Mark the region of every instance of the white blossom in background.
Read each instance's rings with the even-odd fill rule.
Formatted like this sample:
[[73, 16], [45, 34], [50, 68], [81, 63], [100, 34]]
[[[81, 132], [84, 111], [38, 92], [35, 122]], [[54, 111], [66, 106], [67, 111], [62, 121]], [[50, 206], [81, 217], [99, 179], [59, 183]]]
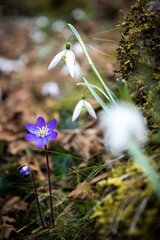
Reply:
[[147, 127], [142, 114], [135, 106], [127, 104], [124, 104], [120, 103], [122, 104], [110, 105], [107, 109], [107, 111], [103, 114], [102, 115], [100, 120], [104, 129], [105, 144], [111, 152], [115, 153], [119, 153], [123, 151], [128, 149], [129, 144], [133, 141], [135, 141], [139, 144], [141, 144], [145, 143], [147, 134]]
[[56, 21], [52, 24], [51, 29], [53, 32], [62, 32], [65, 28], [67, 24], [66, 23], [64, 20], [58, 20]]
[[[74, 78], [77, 79], [78, 79], [82, 77], [82, 72], [80, 64], [76, 61], [75, 63], [74, 70]], [[61, 73], [63, 76], [67, 76], [69, 73], [68, 69], [66, 64], [62, 67], [61, 72]]]
[[67, 24], [64, 20], [58, 20], [56, 21], [52, 24], [51, 29], [53, 32], [57, 32], [62, 34], [65, 39], [68, 40], [69, 36], [70, 38], [71, 33], [72, 32], [68, 29]]
[[74, 74], [75, 61], [75, 57], [74, 53], [70, 50], [70, 43], [66, 44], [66, 49], [58, 53], [53, 59], [48, 67], [48, 71], [49, 70], [53, 68], [58, 64], [62, 57], [65, 60], [68, 70], [72, 78], [73, 78]]
[[96, 117], [97, 119], [96, 114], [93, 108], [90, 103], [85, 100], [86, 99], [81, 99], [76, 106], [73, 113], [72, 120], [73, 121], [75, 121], [79, 116], [82, 110], [87, 109], [87, 110], [92, 117], [96, 119]]
[[77, 42], [73, 44], [72, 47], [73, 50], [77, 57], [78, 56], [82, 56], [83, 54], [84, 53], [82, 48], [80, 44], [78, 43], [80, 42]]
[[79, 8], [74, 9], [71, 13], [71, 16], [74, 17], [72, 18], [78, 21], [80, 20], [84, 20], [86, 18], [86, 14], [83, 9]]
[[49, 21], [48, 17], [44, 16], [40, 16], [36, 18], [36, 23], [37, 27], [41, 27], [39, 28], [43, 27], [46, 27]]
[[0, 57], [0, 71], [6, 75], [11, 73], [12, 72], [18, 72], [22, 70], [24, 68], [25, 64], [24, 62], [20, 60], [16, 60], [8, 59], [4, 57]]
[[40, 30], [36, 27], [34, 27], [30, 29], [29, 34], [30, 39], [34, 42], [41, 43], [45, 41], [47, 36], [47, 35], [44, 31]]
[[45, 95], [49, 95], [54, 98], [58, 98], [61, 97], [62, 93], [62, 92], [59, 88], [58, 84], [55, 82], [48, 82], [45, 84], [44, 85], [41, 92], [42, 92], [42, 95], [47, 96]]

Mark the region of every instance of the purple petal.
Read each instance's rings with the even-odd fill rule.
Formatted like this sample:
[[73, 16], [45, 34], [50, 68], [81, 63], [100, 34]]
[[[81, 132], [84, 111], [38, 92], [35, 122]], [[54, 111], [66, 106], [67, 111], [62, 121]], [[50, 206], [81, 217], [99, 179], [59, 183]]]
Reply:
[[26, 140], [31, 141], [36, 141], [37, 139], [36, 135], [30, 133], [30, 134], [25, 135]]
[[48, 123], [47, 128], [51, 129], [49, 130], [52, 131], [55, 129], [57, 123], [56, 119], [53, 119], [52, 121]]
[[42, 137], [38, 138], [36, 141], [36, 144], [34, 144], [38, 147], [42, 147], [46, 145], [47, 143], [47, 138], [40, 138]]
[[30, 123], [26, 125], [26, 129], [31, 133], [35, 133], [36, 129], [37, 131], [37, 126], [33, 124], [30, 124]]
[[52, 132], [52, 133], [47, 136], [47, 139], [50, 141], [54, 140], [57, 136], [59, 134], [55, 131]]
[[41, 127], [45, 126], [46, 126], [46, 125], [45, 121], [43, 117], [38, 117], [37, 122], [37, 127], [43, 128]]

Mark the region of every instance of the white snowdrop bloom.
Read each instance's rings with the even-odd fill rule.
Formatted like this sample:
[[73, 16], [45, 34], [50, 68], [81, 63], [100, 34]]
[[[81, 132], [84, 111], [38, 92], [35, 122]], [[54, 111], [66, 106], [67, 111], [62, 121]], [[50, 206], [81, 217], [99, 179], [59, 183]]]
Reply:
[[44, 16], [40, 16], [36, 18], [36, 25], [39, 27], [45, 27], [48, 23], [49, 22], [48, 17]]
[[[78, 79], [82, 77], [82, 72], [80, 64], [76, 61], [75, 63], [74, 70], [74, 78], [77, 79]], [[69, 73], [68, 69], [66, 64], [62, 67], [61, 72], [61, 73], [63, 76], [67, 76]]]
[[88, 102], [84, 99], [84, 98], [80, 100], [76, 106], [73, 113], [72, 120], [73, 121], [74, 121], [78, 118], [80, 114], [83, 109], [87, 109], [87, 110], [92, 117], [96, 119], [97, 118], [94, 110], [90, 103]]
[[58, 20], [54, 22], [51, 27], [52, 31], [57, 32], [62, 32], [66, 26], [66, 22], [62, 20]]
[[37, 28], [35, 28], [33, 27], [29, 32], [29, 36], [33, 42], [41, 43], [44, 42], [47, 36], [47, 34], [43, 31], [42, 31]]
[[83, 9], [79, 8], [74, 9], [71, 13], [71, 15], [75, 20], [79, 21], [77, 20], [82, 20], [86, 18], [86, 14]]
[[59, 88], [58, 84], [55, 82], [48, 82], [45, 84], [44, 85], [41, 92], [42, 92], [42, 95], [49, 95], [54, 98], [56, 98], [60, 97], [62, 93]]
[[65, 61], [69, 72], [73, 79], [74, 73], [75, 60], [75, 56], [74, 54], [70, 49], [70, 43], [67, 43], [66, 45], [66, 49], [58, 53], [53, 59], [48, 67], [48, 71], [49, 70], [53, 68], [58, 64], [62, 57], [63, 57], [63, 58]]
[[19, 60], [15, 60], [9, 59], [2, 57], [0, 57], [0, 71], [2, 71], [5, 75], [6, 73], [6, 75], [11, 73], [12, 72], [18, 72], [22, 70], [24, 68], [25, 64], [23, 61]]
[[72, 45], [72, 48], [74, 52], [76, 55], [77, 56], [82, 56], [83, 54], [83, 50], [80, 44], [78, 43], [80, 42], [76, 42], [76, 43]]
[[102, 115], [101, 119], [100, 119], [104, 128], [105, 145], [108, 147], [111, 152], [115, 153], [119, 153], [123, 151], [128, 149], [129, 144], [133, 141], [137, 141], [138, 144], [142, 144], [146, 141], [147, 129], [142, 113], [137, 108], [132, 105], [126, 104], [124, 104], [120, 103], [122, 104], [110, 105], [106, 112]]

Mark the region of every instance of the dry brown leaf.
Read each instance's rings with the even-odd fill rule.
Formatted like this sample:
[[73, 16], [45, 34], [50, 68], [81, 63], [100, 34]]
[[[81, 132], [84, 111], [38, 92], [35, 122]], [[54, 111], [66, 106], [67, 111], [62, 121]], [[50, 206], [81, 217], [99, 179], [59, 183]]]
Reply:
[[7, 217], [9, 216], [2, 216], [2, 221], [0, 227], [0, 240], [7, 239], [8, 239], [13, 231], [16, 232], [16, 230], [14, 226], [12, 225], [15, 223], [15, 219], [13, 218]]
[[15, 209], [22, 210], [26, 209], [26, 208], [28, 204], [29, 203], [27, 203], [18, 196], [15, 196], [13, 197], [9, 200], [6, 202], [1, 211], [1, 214], [4, 215], [10, 215], [8, 214], [15, 211]]
[[9, 144], [8, 150], [12, 155], [13, 153], [13, 155], [18, 153], [24, 150], [28, 145], [28, 143], [26, 141], [22, 140], [18, 140], [16, 141], [15, 141]]
[[73, 154], [78, 155], [84, 158], [89, 158], [96, 153], [100, 152], [100, 151], [104, 150], [104, 148], [102, 136], [101, 132], [98, 127], [95, 126], [94, 128], [82, 129], [70, 130], [62, 131], [64, 132], [59, 135], [59, 144], [66, 150], [72, 153]]
[[94, 197], [96, 197], [97, 196], [91, 188], [90, 184], [86, 182], [84, 182], [79, 184], [75, 187], [77, 188], [71, 192], [67, 197], [69, 198], [82, 200], [87, 199]]
[[109, 173], [107, 172], [102, 174], [101, 174], [95, 177], [91, 180], [89, 181], [91, 185], [92, 184], [93, 184], [99, 181], [108, 177], [109, 175]]

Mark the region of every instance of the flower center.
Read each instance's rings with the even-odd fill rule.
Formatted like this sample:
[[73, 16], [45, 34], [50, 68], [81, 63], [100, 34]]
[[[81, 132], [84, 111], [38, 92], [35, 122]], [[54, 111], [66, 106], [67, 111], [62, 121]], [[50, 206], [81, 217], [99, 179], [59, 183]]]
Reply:
[[35, 130], [36, 137], [40, 137], [44, 138], [45, 136], [49, 135], [50, 132], [49, 131], [50, 129], [44, 126], [42, 128], [38, 127], [37, 128], [36, 132]]
[[85, 111], [86, 108], [84, 104], [82, 107], [82, 111]]
[[40, 133], [43, 137], [45, 135], [45, 131], [43, 130], [41, 130]]

